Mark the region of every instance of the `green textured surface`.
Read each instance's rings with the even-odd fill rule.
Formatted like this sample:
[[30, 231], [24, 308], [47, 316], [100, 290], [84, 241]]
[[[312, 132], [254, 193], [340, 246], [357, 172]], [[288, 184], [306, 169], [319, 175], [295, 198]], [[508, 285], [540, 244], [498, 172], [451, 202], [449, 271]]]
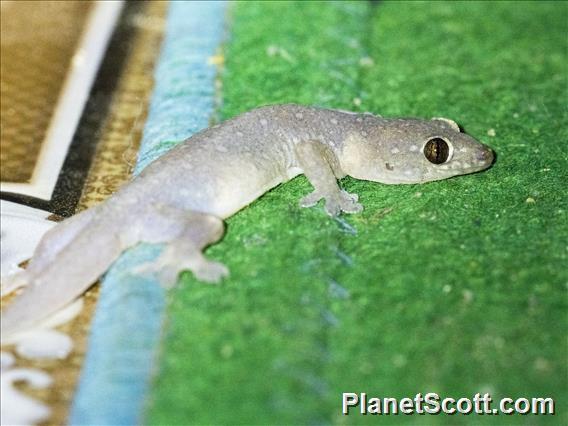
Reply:
[[[387, 116], [445, 116], [457, 120], [470, 134], [493, 146], [499, 157], [490, 171], [423, 185], [388, 186], [346, 179], [343, 187], [360, 195], [365, 212], [333, 221], [321, 209], [299, 209], [297, 199], [311, 189], [303, 176], [272, 191], [228, 221], [227, 237], [207, 253], [231, 267], [232, 278], [219, 287], [202, 286], [187, 273], [172, 294], [162, 356], [147, 415], [149, 424], [278, 424], [347, 423], [566, 424], [567, 236], [566, 203], [568, 120], [567, 67], [568, 3], [382, 3], [374, 9], [363, 3], [263, 3], [239, 3], [233, 8], [232, 31], [226, 49], [222, 116], [226, 118], [265, 103], [293, 102], [372, 111]], [[557, 398], [557, 417], [404, 416], [383, 418], [340, 415], [341, 392], [364, 392], [377, 396], [414, 396], [418, 391], [458, 397], [491, 391], [493, 398], [547, 396]], [[359, 66], [359, 59], [367, 54], [374, 59], [374, 67]], [[353, 98], [361, 98], [361, 107], [354, 106]]]

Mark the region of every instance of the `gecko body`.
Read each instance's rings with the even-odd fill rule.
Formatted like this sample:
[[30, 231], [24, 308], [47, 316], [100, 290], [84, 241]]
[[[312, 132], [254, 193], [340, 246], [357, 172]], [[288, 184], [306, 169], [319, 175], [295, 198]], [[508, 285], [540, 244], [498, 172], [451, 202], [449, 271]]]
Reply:
[[492, 164], [494, 156], [491, 149], [460, 131], [456, 123], [448, 119], [436, 118], [430, 120], [385, 118], [366, 113], [362, 114], [289, 104], [261, 107], [195, 134], [146, 167], [142, 173], [100, 205], [80, 213], [54, 227], [43, 237], [26, 269], [11, 277], [2, 286], [11, 290], [27, 284], [27, 289], [2, 313], [2, 335], [8, 334], [25, 328], [54, 312], [81, 294], [104, 272], [125, 249], [141, 242], [166, 244], [159, 259], [136, 270], [140, 274], [157, 273], [163, 285], [173, 285], [180, 270], [191, 270], [200, 281], [218, 282], [229, 273], [226, 267], [205, 257], [202, 250], [221, 239], [224, 231], [223, 221], [274, 187], [304, 173], [315, 190], [300, 200], [300, 206], [310, 207], [323, 198], [325, 211], [332, 217], [342, 212], [355, 213], [362, 210], [357, 196], [341, 189], [337, 181], [345, 176], [389, 184], [407, 184], [427, 182], [483, 170]]

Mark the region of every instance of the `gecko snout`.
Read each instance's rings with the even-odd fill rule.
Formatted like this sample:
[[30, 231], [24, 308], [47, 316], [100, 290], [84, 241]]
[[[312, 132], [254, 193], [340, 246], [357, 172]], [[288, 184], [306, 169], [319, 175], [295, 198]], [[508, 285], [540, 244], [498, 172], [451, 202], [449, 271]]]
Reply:
[[484, 146], [478, 151], [477, 156], [477, 160], [484, 163], [488, 164], [488, 165], [493, 163], [494, 157], [494, 153], [492, 149], [486, 146]]

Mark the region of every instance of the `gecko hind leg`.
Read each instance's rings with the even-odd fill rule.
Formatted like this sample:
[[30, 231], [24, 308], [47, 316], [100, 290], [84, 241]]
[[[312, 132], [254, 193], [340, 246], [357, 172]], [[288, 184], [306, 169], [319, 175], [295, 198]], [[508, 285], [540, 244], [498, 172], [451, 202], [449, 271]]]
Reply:
[[202, 252], [208, 246], [218, 241], [224, 233], [224, 225], [222, 220], [216, 216], [193, 212], [188, 212], [185, 218], [185, 224], [181, 232], [171, 239], [163, 241], [166, 245], [158, 259], [154, 262], [142, 265], [143, 271], [139, 268], [136, 272], [156, 272], [161, 284], [166, 287], [172, 287], [176, 283], [178, 274], [184, 270], [190, 270], [198, 280], [209, 283], [217, 283], [230, 274], [228, 269], [221, 263], [207, 259]]

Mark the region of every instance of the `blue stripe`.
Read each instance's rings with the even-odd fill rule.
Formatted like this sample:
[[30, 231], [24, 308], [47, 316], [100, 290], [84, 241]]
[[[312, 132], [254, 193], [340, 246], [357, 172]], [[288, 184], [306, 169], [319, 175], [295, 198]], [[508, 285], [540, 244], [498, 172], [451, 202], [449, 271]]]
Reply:
[[[136, 265], [155, 259], [161, 249], [156, 246], [140, 245], [124, 254], [108, 271], [102, 282], [101, 292], [91, 330], [87, 354], [68, 422], [75, 425], [98, 424], [128, 425], [141, 423], [145, 400], [149, 391], [151, 376], [154, 371], [166, 306], [166, 292], [157, 282], [134, 275], [130, 272]], [[208, 58], [216, 54], [222, 39], [226, 4], [222, 2], [176, 2], [170, 2], [165, 39], [155, 73], [155, 86], [135, 173], [139, 173], [149, 163], [176, 144], [209, 125], [215, 106], [215, 66], [208, 64]]]

